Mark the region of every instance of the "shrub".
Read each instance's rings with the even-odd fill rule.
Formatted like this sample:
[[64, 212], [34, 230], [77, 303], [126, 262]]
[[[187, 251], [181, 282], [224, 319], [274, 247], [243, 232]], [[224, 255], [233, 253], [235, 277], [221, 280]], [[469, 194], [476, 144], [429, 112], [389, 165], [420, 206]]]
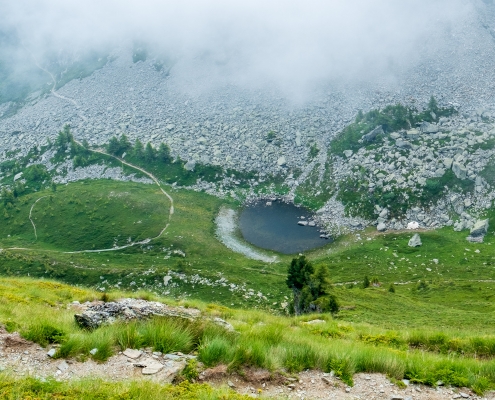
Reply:
[[223, 362], [228, 362], [230, 357], [231, 349], [231, 343], [226, 339], [222, 337], [217, 336], [210, 339], [206, 339], [200, 346], [198, 350], [198, 357], [201, 362], [203, 362], [206, 367], [211, 367]]
[[143, 344], [151, 347], [156, 351], [164, 353], [179, 351], [187, 353], [192, 349], [194, 337], [192, 331], [184, 324], [182, 324], [177, 321], [164, 318], [154, 318], [144, 324], [142, 331]]

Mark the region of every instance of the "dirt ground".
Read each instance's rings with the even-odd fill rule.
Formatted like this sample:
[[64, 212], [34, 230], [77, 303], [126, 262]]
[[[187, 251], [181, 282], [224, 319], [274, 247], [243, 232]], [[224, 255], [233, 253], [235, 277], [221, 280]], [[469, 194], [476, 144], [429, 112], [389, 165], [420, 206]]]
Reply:
[[[433, 388], [420, 385], [408, 385], [406, 389], [401, 389], [381, 374], [355, 374], [353, 387], [349, 387], [336, 377], [317, 371], [305, 371], [293, 377], [274, 376], [267, 371], [252, 369], [245, 370], [243, 374], [228, 374], [225, 366], [219, 366], [205, 370], [200, 374], [199, 381], [208, 383], [214, 386], [224, 385], [240, 393], [248, 394], [255, 398], [271, 398], [361, 400], [388, 399], [407, 400], [482, 399], [495, 399], [495, 392], [488, 393], [483, 397], [477, 396], [468, 389], [462, 389], [445, 387]], [[0, 370], [7, 370], [17, 377], [32, 376], [42, 378], [52, 377], [58, 380], [68, 380], [91, 376], [111, 380], [145, 379], [163, 383], [172, 381], [185, 362], [182, 355], [164, 355], [145, 350], [136, 358], [131, 358], [122, 353], [113, 356], [103, 363], [97, 363], [90, 359], [85, 361], [53, 359], [46, 354], [48, 350], [22, 338], [16, 333], [10, 333], [0, 329]], [[144, 375], [145, 370], [152, 374]], [[159, 371], [154, 373], [153, 368]]]

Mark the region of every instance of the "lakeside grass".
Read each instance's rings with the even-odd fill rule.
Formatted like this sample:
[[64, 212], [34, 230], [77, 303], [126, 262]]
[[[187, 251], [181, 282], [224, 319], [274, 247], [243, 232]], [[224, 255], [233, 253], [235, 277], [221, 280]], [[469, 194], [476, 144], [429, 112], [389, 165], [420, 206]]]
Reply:
[[[56, 357], [75, 357], [82, 360], [91, 357], [100, 363], [120, 349], [150, 347], [158, 351], [169, 352], [173, 351], [194, 352], [207, 368], [225, 363], [230, 371], [241, 371], [247, 367], [260, 367], [277, 374], [296, 373], [306, 369], [317, 369], [327, 372], [332, 371], [348, 384], [352, 384], [353, 373], [362, 372], [381, 372], [395, 379], [406, 379], [434, 386], [439, 379], [447, 385], [469, 387], [480, 393], [495, 387], [495, 335], [480, 334], [470, 326], [465, 326], [463, 331], [428, 329], [415, 329], [387, 330], [368, 324], [341, 321], [325, 314], [290, 317], [278, 316], [259, 310], [240, 310], [199, 302], [178, 302], [158, 297], [151, 298], [171, 304], [198, 307], [206, 317], [223, 317], [234, 326], [238, 334], [231, 333], [205, 320], [190, 321], [168, 318], [156, 318], [128, 323], [118, 323], [91, 331], [82, 330], [74, 323], [73, 312], [66, 305], [75, 300], [81, 301], [97, 299], [102, 295], [90, 289], [78, 288], [52, 281], [23, 278], [0, 278], [0, 322], [10, 331], [17, 330], [26, 338], [41, 344], [60, 343]], [[137, 295], [123, 292], [108, 293], [110, 299]], [[93, 348], [99, 349], [95, 356], [88, 353]], [[319, 318], [321, 323], [306, 323]]]

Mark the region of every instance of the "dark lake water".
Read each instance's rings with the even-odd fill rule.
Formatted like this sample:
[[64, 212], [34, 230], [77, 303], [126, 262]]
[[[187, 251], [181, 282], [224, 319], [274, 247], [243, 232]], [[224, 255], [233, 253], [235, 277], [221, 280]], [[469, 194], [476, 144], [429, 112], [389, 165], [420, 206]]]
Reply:
[[311, 215], [307, 210], [295, 206], [291, 204], [275, 201], [271, 206], [267, 206], [265, 202], [260, 202], [254, 205], [246, 207], [241, 213], [239, 222], [241, 232], [245, 240], [258, 247], [275, 251], [285, 254], [292, 254], [302, 252], [329, 244], [329, 240], [320, 238], [319, 227], [302, 226], [298, 225], [298, 221], [302, 221], [301, 216], [304, 216], [306, 221], [311, 221]]

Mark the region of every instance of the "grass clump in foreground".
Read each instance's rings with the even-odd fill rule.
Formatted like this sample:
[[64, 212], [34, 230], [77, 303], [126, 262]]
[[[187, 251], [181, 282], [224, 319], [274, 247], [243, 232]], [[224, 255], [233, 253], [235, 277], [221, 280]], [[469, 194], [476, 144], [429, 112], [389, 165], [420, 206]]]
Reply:
[[[259, 367], [275, 373], [295, 373], [308, 369], [317, 369], [327, 372], [332, 371], [346, 383], [352, 385], [353, 374], [360, 372], [378, 372], [398, 380], [405, 378], [432, 386], [441, 381], [448, 385], [469, 387], [478, 393], [495, 388], [495, 337], [491, 335], [480, 336], [468, 331], [409, 330], [387, 331], [365, 324], [348, 323], [333, 319], [329, 314], [306, 315], [299, 317], [276, 316], [263, 311], [237, 310], [201, 303], [189, 304], [199, 307], [206, 316], [225, 318], [236, 327], [237, 333], [229, 332], [205, 319], [192, 321], [157, 317], [149, 320], [115, 324], [90, 331], [81, 330], [74, 322], [73, 311], [67, 309], [66, 304], [74, 300], [82, 301], [102, 297], [95, 292], [48, 281], [2, 278], [0, 282], [0, 323], [41, 344], [60, 342], [57, 357], [93, 358], [97, 361], [103, 361], [120, 349], [148, 347], [164, 352], [195, 352], [207, 368], [222, 364], [227, 365], [230, 371], [242, 371], [247, 367]], [[22, 380], [18, 386], [3, 383], [2, 390], [23, 390], [29, 394], [34, 384], [39, 385], [40, 392], [52, 390], [63, 393], [81, 389], [78, 383], [65, 384], [53, 383], [57, 387], [31, 380]], [[122, 390], [121, 384], [103, 383], [100, 390]], [[194, 377], [197, 370], [192, 364], [182, 378]], [[130, 295], [125, 293], [109, 293], [108, 300]], [[306, 324], [313, 319], [322, 319], [320, 324]], [[97, 348], [98, 352], [91, 357], [89, 350]], [[358, 289], [365, 293], [375, 288]], [[167, 304], [175, 304], [170, 299]], [[399, 294], [386, 294], [393, 297]], [[87, 395], [82, 391], [81, 398]]]
[[174, 399], [187, 400], [205, 399], [204, 400], [226, 399], [241, 400], [251, 398], [248, 396], [239, 394], [227, 388], [213, 388], [209, 385], [192, 383], [185, 381], [177, 385], [163, 385], [148, 381], [112, 382], [96, 379], [88, 379], [76, 381], [67, 381], [61, 382], [51, 379], [42, 381], [31, 377], [19, 379], [5, 373], [0, 373], [0, 398], [5, 399], [97, 399], [151, 399], [170, 400]]

